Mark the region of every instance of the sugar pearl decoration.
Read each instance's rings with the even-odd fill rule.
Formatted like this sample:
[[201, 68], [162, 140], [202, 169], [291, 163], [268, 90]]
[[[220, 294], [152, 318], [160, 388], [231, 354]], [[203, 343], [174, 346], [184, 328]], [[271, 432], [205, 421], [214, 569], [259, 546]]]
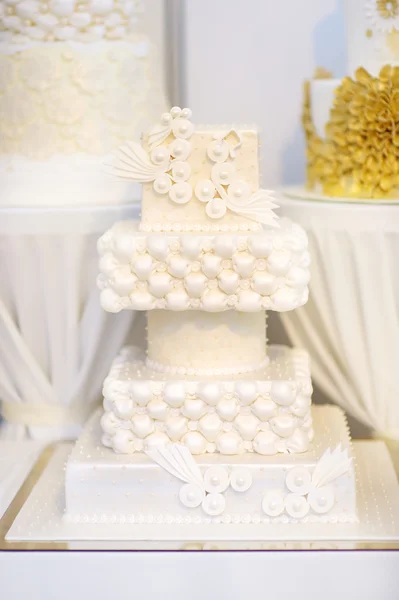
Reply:
[[178, 382], [170, 381], [165, 384], [163, 392], [163, 396], [166, 403], [170, 406], [174, 408], [179, 408], [183, 405], [186, 395], [185, 387], [183, 382]]
[[286, 485], [290, 492], [302, 495], [306, 495], [310, 491], [311, 487], [311, 476], [309, 472], [306, 468], [302, 467], [293, 467], [288, 473], [286, 477]]
[[237, 468], [232, 471], [230, 478], [230, 484], [233, 489], [238, 492], [245, 492], [251, 487], [252, 483], [252, 476], [250, 470], [245, 468]]
[[190, 143], [186, 140], [180, 139], [175, 139], [169, 146], [169, 150], [171, 155], [178, 160], [185, 161], [189, 156], [191, 151], [191, 147]]
[[192, 123], [187, 119], [180, 117], [173, 120], [172, 127], [172, 131], [176, 138], [189, 139], [194, 131], [194, 127]]
[[203, 511], [207, 514], [211, 516], [217, 516], [223, 513], [226, 505], [226, 501], [223, 495], [219, 493], [211, 493], [206, 496], [202, 504]]
[[276, 517], [282, 514], [285, 508], [284, 501], [284, 497], [282, 492], [277, 490], [272, 490], [265, 494], [262, 500], [262, 509], [265, 514], [270, 517]]
[[209, 493], [215, 493], [213, 494], [224, 492], [228, 488], [230, 481], [229, 475], [226, 469], [222, 467], [218, 466], [212, 466], [207, 469], [204, 474], [204, 480], [205, 490]]
[[205, 493], [198, 485], [189, 483], [182, 486], [179, 492], [179, 498], [181, 502], [185, 507], [190, 508], [195, 508], [201, 505], [205, 497]]
[[190, 431], [185, 434], [182, 440], [183, 442], [188, 448], [193, 455], [203, 454], [206, 449], [207, 441], [202, 434], [196, 431]]
[[160, 194], [165, 194], [169, 192], [172, 186], [172, 181], [171, 179], [168, 175], [164, 174], [159, 176], [154, 180], [153, 187], [156, 192]]
[[286, 496], [284, 501], [285, 509], [288, 515], [296, 519], [302, 519], [308, 514], [310, 507], [306, 497], [296, 494], [291, 493]]
[[184, 204], [190, 201], [192, 194], [192, 189], [190, 185], [186, 182], [180, 182], [173, 185], [169, 193], [169, 196], [172, 201], [178, 204]]
[[315, 489], [310, 492], [308, 496], [308, 500], [310, 507], [315, 513], [319, 514], [323, 514], [327, 513], [331, 510], [334, 505], [335, 501], [334, 490], [333, 486], [323, 486], [323, 487]]
[[208, 158], [213, 162], [222, 163], [228, 159], [229, 153], [230, 148], [228, 143], [224, 140], [213, 140], [207, 147], [207, 152]]
[[228, 185], [232, 183], [235, 179], [236, 171], [235, 167], [233, 163], [222, 163], [220, 164], [215, 164], [212, 168], [212, 181], [221, 185]]

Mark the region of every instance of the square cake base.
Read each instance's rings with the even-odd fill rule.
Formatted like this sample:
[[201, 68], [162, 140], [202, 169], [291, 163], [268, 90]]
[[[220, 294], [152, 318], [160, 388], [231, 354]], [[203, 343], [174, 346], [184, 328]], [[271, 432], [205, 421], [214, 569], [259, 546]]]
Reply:
[[230, 457], [217, 454], [208, 454], [192, 457], [190, 453], [182, 457], [170, 456], [169, 452], [181, 446], [171, 445], [161, 456], [154, 450], [149, 457], [143, 453], [128, 455], [117, 454], [101, 445], [100, 411], [96, 412], [90, 420], [68, 459], [66, 470], [66, 519], [73, 522], [92, 523], [183, 524], [228, 523], [269, 523], [356, 522], [355, 475], [349, 434], [345, 416], [339, 408], [330, 406], [312, 408], [315, 440], [307, 452], [300, 454], [280, 454], [273, 456], [263, 456], [251, 453]]

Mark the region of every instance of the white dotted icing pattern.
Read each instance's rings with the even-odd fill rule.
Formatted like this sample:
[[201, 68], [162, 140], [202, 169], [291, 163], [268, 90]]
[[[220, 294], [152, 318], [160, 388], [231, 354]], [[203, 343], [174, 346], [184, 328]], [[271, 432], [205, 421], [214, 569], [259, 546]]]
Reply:
[[42, 42], [65, 41], [92, 42], [102, 39], [114, 40], [127, 38], [135, 28], [139, 15], [142, 11], [142, 2], [138, 0], [4, 0], [0, 5], [0, 41], [12, 42], [18, 44], [24, 44], [30, 41]]
[[114, 363], [103, 388], [105, 412], [101, 420], [104, 444], [119, 453], [133, 453], [179, 441], [185, 444], [193, 454], [216, 453], [231, 455], [253, 452], [264, 455], [271, 455], [281, 452], [301, 453], [306, 451], [313, 436], [311, 413], [311, 384], [307, 352], [271, 348], [270, 366], [249, 379], [244, 376], [233, 381], [161, 379], [159, 374], [151, 372], [142, 361], [130, 360], [136, 350], [128, 348]]
[[233, 309], [244, 312], [254, 312], [264, 309], [283, 311], [292, 310], [306, 303], [308, 295], [309, 267], [309, 258], [306, 235], [302, 228], [285, 219], [281, 219], [279, 229], [244, 235], [222, 233], [213, 235], [155, 234], [138, 233], [136, 224], [127, 222], [118, 223], [101, 237], [97, 246], [100, 256], [100, 273], [98, 281], [103, 309], [112, 312], [118, 312], [123, 309], [146, 310], [156, 309], [183, 310], [192, 309], [215, 312]]
[[254, 372], [264, 368], [268, 365], [268, 359], [266, 358], [263, 362], [250, 365], [246, 365], [239, 367], [228, 367], [202, 368], [180, 367], [176, 367], [163, 364], [150, 359], [147, 356], [146, 363], [148, 368], [167, 375], [212, 376], [237, 375], [237, 374]]
[[9, 155], [18, 153], [36, 160], [43, 160], [56, 153], [70, 154], [78, 153], [107, 154], [127, 137], [137, 138], [143, 129], [166, 104], [165, 98], [154, 60], [154, 54], [147, 38], [138, 35], [132, 42], [116, 42], [111, 45], [106, 42], [82, 45], [64, 43], [35, 45], [9, 54], [0, 52], [0, 153]]

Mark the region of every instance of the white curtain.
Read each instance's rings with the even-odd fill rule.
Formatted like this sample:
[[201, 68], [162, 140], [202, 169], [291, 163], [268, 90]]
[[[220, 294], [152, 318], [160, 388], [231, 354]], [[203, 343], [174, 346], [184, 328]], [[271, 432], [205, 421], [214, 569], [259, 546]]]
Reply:
[[0, 429], [2, 439], [21, 439], [25, 437], [46, 440], [74, 437], [96, 403], [100, 401], [102, 384], [113, 359], [129, 335], [135, 314], [129, 310], [116, 315], [106, 314], [100, 306], [96, 282], [98, 267], [96, 244], [98, 238], [115, 220], [136, 216], [137, 206], [126, 207], [75, 209], [0, 209], [0, 389], [1, 411], [4, 421]]
[[399, 204], [368, 203], [350, 204], [337, 201], [323, 202], [294, 198], [281, 200], [283, 213], [300, 223], [308, 232], [311, 257], [311, 273], [310, 296], [308, 304], [299, 310], [282, 315], [283, 324], [293, 344], [307, 348], [311, 356], [313, 378], [323, 392], [353, 416], [374, 430], [378, 435], [399, 441]]

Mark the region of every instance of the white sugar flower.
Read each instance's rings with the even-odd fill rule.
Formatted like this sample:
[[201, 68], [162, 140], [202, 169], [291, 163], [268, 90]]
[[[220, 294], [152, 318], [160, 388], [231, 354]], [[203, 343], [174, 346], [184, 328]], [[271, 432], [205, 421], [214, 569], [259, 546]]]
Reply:
[[365, 14], [374, 28], [383, 33], [389, 33], [395, 30], [399, 30], [399, 0], [369, 0], [365, 6]]

